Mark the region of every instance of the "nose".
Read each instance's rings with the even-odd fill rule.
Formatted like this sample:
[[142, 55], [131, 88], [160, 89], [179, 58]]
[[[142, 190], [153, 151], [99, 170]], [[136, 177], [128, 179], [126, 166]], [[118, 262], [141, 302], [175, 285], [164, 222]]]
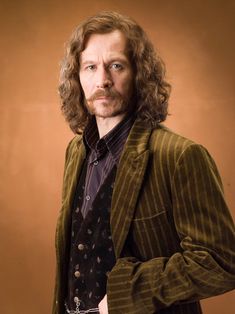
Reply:
[[97, 72], [97, 79], [96, 86], [97, 88], [101, 88], [105, 89], [106, 88], [110, 88], [113, 84], [112, 78], [108, 69], [104, 67], [100, 67], [98, 71]]

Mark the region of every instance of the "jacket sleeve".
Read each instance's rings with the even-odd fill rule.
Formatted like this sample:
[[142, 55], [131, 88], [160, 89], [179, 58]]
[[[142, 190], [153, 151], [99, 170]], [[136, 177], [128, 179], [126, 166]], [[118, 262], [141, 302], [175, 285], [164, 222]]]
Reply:
[[119, 258], [109, 275], [107, 287], [109, 314], [124, 313], [139, 313], [141, 307], [148, 313], [153, 313], [170, 305], [185, 302], [189, 302], [224, 293], [235, 288], [235, 236], [233, 222], [224, 199], [222, 185], [215, 163], [208, 153], [201, 145], [192, 144], [182, 152], [177, 161], [171, 180], [171, 189], [174, 224], [180, 240], [181, 251], [175, 253], [169, 257], [160, 256], [144, 262], [139, 261], [134, 257], [127, 257]]

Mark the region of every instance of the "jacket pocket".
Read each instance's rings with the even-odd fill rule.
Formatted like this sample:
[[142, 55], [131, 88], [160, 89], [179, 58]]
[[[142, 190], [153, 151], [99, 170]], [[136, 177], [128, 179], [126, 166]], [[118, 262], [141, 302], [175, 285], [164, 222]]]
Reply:
[[179, 242], [178, 237], [175, 231], [175, 227], [173, 221], [170, 220], [168, 216], [168, 212], [164, 211], [153, 216], [133, 219], [130, 230], [130, 237], [131, 243], [133, 250], [139, 259], [146, 260], [157, 257], [161, 256], [167, 257], [176, 252], [179, 246]]

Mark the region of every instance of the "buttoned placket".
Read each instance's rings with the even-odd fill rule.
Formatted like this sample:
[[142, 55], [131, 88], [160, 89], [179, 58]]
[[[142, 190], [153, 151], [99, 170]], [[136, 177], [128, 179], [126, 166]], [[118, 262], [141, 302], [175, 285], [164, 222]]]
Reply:
[[[103, 161], [102, 160], [104, 156], [105, 156], [108, 151], [107, 147], [104, 140], [102, 139], [96, 144], [96, 149], [92, 149], [88, 158], [88, 166], [87, 173], [85, 181], [85, 185], [84, 194], [85, 195], [84, 200], [82, 207], [82, 212], [84, 217], [85, 216], [90, 208], [91, 208], [91, 205], [94, 200], [94, 195], [96, 195], [97, 194], [100, 187], [103, 183], [104, 179], [104, 175], [103, 170], [101, 173], [96, 167], [100, 164], [99, 160]], [[90, 184], [92, 180], [93, 182], [93, 186], [96, 185], [95, 194], [90, 189]]]
[[[105, 179], [113, 167], [118, 161], [117, 152], [122, 150], [115, 144], [115, 151], [114, 146], [115, 140], [110, 141], [108, 147], [104, 139], [97, 143], [93, 148], [89, 146], [90, 150], [86, 164], [87, 169], [84, 172], [84, 181], [85, 185], [80, 188], [84, 191], [79, 196], [80, 202], [76, 210], [74, 210], [75, 220], [79, 221], [82, 218], [76, 215], [78, 214], [82, 215], [84, 220], [90, 210], [94, 201], [94, 199], [99, 193], [99, 189], [103, 184]], [[96, 309], [84, 310], [78, 310], [82, 303], [82, 308], [85, 309], [85, 304], [78, 299], [73, 299], [80, 297], [79, 292], [84, 291], [83, 284], [85, 284], [84, 279], [86, 275], [83, 272], [82, 264], [84, 260], [85, 256], [87, 256], [87, 262], [89, 262], [90, 255], [88, 254], [89, 250], [92, 251], [93, 257], [95, 253], [96, 262], [98, 265], [102, 265], [103, 256], [102, 258], [94, 252], [97, 251], [96, 245], [88, 240], [89, 243], [81, 242], [74, 242], [74, 249], [80, 252], [76, 260], [74, 260], [73, 265], [74, 282], [77, 282], [80, 288], [71, 290], [70, 306], [74, 309], [76, 307], [77, 312], [75, 311], [70, 311], [69, 314], [86, 313], [95, 313]], [[111, 197], [112, 193], [106, 191], [107, 189], [100, 194], [100, 200], [105, 208], [110, 209], [110, 205], [106, 206], [105, 207], [103, 198], [105, 194]], [[107, 244], [107, 255], [112, 254], [112, 244]], [[89, 240], [92, 230], [88, 229], [84, 230], [84, 235], [86, 232]], [[95, 190], [93, 185], [93, 190], [90, 190], [90, 183], [94, 184], [93, 177], [95, 180], [96, 186]], [[108, 159], [102, 159], [108, 151], [110, 155]], [[102, 215], [96, 218], [98, 219], [97, 223], [102, 222], [100, 220]], [[74, 228], [78, 229], [79, 225], [75, 222]], [[91, 291], [84, 297], [84, 302], [89, 295]], [[79, 300], [79, 306], [77, 307], [75, 300]], [[89, 272], [93, 274], [93, 265]], [[108, 187], [113, 187], [113, 181], [112, 184], [108, 184]], [[85, 212], [82, 212], [83, 207], [85, 207]], [[117, 130], [115, 134], [121, 134]], [[72, 306], [73, 300], [76, 305]], [[100, 232], [101, 239], [103, 239], [102, 234]], [[94, 281], [95, 285], [100, 283]], [[71, 286], [76, 288], [76, 284]], [[72, 230], [72, 233], [77, 233]], [[83, 198], [83, 205], [81, 202]], [[113, 262], [109, 263], [112, 265]]]

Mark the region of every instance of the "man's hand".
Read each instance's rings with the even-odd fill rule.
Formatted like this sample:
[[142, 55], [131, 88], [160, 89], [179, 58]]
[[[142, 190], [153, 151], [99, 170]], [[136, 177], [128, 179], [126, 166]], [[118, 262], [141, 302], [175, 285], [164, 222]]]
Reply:
[[100, 314], [108, 314], [108, 307], [107, 298], [107, 294], [106, 294], [99, 304], [98, 306]]

